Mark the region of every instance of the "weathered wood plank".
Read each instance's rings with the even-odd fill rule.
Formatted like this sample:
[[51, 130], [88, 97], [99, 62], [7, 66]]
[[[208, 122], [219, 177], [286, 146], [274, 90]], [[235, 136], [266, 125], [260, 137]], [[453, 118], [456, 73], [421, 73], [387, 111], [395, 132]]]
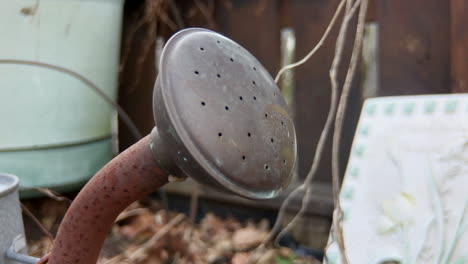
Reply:
[[450, 42], [450, 34], [449, 1], [437, 0], [378, 0], [377, 5], [377, 18], [380, 26], [379, 43], [379, 63], [380, 69], [379, 96], [419, 94], [450, 93], [450, 56], [449, 52]]
[[252, 53], [266, 68], [273, 77], [279, 69], [280, 61], [280, 29], [279, 27], [280, 21], [278, 9], [278, 0], [226, 0], [217, 2], [215, 12], [215, 16], [219, 31], [240, 44]]
[[464, 0], [452, 0], [451, 3], [451, 70], [452, 88], [452, 92], [457, 93], [468, 93], [468, 15], [468, 1]]

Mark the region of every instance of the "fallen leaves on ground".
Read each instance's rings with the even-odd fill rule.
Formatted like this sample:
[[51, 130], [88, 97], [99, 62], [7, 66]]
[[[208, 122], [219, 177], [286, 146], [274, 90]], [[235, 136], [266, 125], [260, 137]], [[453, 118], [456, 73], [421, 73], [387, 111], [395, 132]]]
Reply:
[[[118, 218], [105, 243], [98, 264], [130, 263], [135, 264], [234, 264], [290, 264], [295, 263], [314, 264], [321, 263], [316, 260], [299, 258], [289, 248], [257, 248], [266, 237], [269, 229], [268, 221], [263, 220], [258, 223], [242, 223], [232, 217], [222, 219], [211, 213], [206, 214], [199, 224], [192, 223], [189, 218], [182, 214], [161, 209], [144, 207], [137, 202], [128, 207]], [[36, 256], [44, 255], [51, 249], [51, 239], [43, 238], [29, 244], [30, 253]]]

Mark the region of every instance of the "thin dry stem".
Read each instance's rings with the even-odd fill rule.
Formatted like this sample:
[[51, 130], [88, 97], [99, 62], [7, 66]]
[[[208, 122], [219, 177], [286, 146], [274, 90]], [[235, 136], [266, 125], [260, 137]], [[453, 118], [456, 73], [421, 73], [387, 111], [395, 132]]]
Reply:
[[185, 214], [179, 214], [172, 219], [165, 225], [154, 234], [151, 238], [141, 245], [133, 252], [129, 253], [128, 250], [118, 255], [113, 257], [102, 263], [103, 264], [126, 263], [139, 263], [139, 260], [147, 255], [149, 251], [153, 248], [158, 241], [170, 232], [171, 229], [185, 219]]
[[339, 15], [340, 14], [346, 0], [342, 0], [339, 4], [330, 22], [321, 38], [314, 48], [303, 58], [299, 61], [285, 66], [280, 69], [275, 78], [275, 81], [277, 84], [282, 74], [287, 71], [303, 64], [309, 60], [318, 50], [318, 49], [322, 47], [324, 42], [327, 38], [337, 19]]
[[136, 208], [136, 209], [125, 211], [119, 214], [114, 223], [117, 223], [130, 217], [131, 217], [142, 214], [148, 212], [149, 212], [148, 208]]
[[39, 228], [52, 242], [54, 239], [54, 237], [34, 215], [23, 203], [20, 203], [22, 209], [24, 213], [28, 215]]
[[[333, 221], [333, 238], [336, 239], [341, 255], [342, 263], [347, 264], [348, 262], [342, 227], [342, 223], [343, 215], [339, 198], [340, 179], [339, 164], [339, 149], [344, 120], [344, 116], [351, 85], [357, 65], [358, 59], [360, 54], [364, 28], [365, 19], [367, 11], [368, 2], [367, 0], [363, 0], [360, 9], [356, 33], [353, 49], [346, 77], [341, 94], [336, 117], [333, 139], [332, 154], [332, 167], [333, 189], [333, 195], [335, 207]], [[331, 75], [332, 83], [336, 81], [336, 69], [334, 69], [335, 75]], [[360, 0], [357, 0], [355, 4], [356, 8], [360, 4]], [[347, 25], [343, 23], [343, 27], [347, 27]]]
[[[325, 125], [320, 136], [310, 170], [306, 178], [302, 184], [290, 193], [288, 195], [281, 205], [274, 225], [270, 232], [262, 244], [263, 245], [268, 244], [280, 230], [282, 221], [286, 210], [293, 199], [303, 191], [308, 189], [317, 170], [322, 158], [322, 155], [332, 122], [335, 111], [333, 107], [333, 102], [336, 101], [336, 94], [332, 89], [331, 96], [331, 101], [330, 108]], [[338, 6], [324, 34], [328, 34], [333, 26], [346, 0], [342, 0]], [[298, 62], [297, 66], [291, 66], [291, 68], [301, 65], [311, 57], [318, 49], [326, 38], [323, 35], [319, 42], [305, 58]], [[307, 206], [308, 202], [306, 195], [302, 201], [301, 211], [299, 213], [303, 212]], [[280, 69], [275, 79], [279, 79], [280, 75], [282, 74]], [[281, 237], [284, 232], [280, 232], [276, 241], [277, 242]], [[289, 230], [292, 226], [288, 224], [287, 229]], [[289, 65], [283, 68], [283, 69], [289, 66]]]
[[69, 204], [71, 204], [72, 200], [50, 189], [41, 187], [34, 187], [23, 185], [21, 185], [22, 188], [34, 190], [45, 195], [50, 198], [56, 201], [62, 202], [66, 202]]
[[213, 18], [214, 8], [213, 4], [208, 4], [206, 5], [198, 0], [195, 0], [194, 2], [197, 7], [205, 18], [207, 23], [210, 28], [215, 28], [216, 26], [216, 24]]
[[178, 214], [177, 216], [173, 218], [173, 219], [160, 229], [146, 242], [142, 245], [134, 252], [130, 255], [128, 259], [132, 262], [138, 259], [140, 255], [145, 255], [147, 251], [148, 251], [162, 238], [175, 226], [180, 223], [184, 218], [185, 220], [185, 215], [183, 214]]
[[[338, 92], [337, 87], [332, 85], [331, 94], [331, 98], [330, 109], [327, 118], [325, 126], [320, 137], [318, 147], [317, 145], [317, 150], [321, 150], [320, 152], [316, 151], [313, 164], [311, 169], [304, 182], [304, 185], [307, 186], [305, 195], [302, 200], [301, 208], [300, 210], [287, 225], [286, 227], [281, 230], [277, 237], [276, 242], [287, 232], [288, 232], [296, 225], [298, 220], [302, 217], [309, 205], [312, 192], [312, 182], [313, 178], [316, 173], [319, 164], [321, 159], [319, 155], [323, 152], [324, 147], [337, 109], [337, 96]], [[354, 3], [356, 4], [350, 8], [343, 21], [349, 21], [354, 15], [357, 9], [358, 4]], [[342, 47], [339, 54], [340, 58], [334, 62], [337, 68], [339, 66], [342, 54]], [[337, 45], [343, 45], [344, 47], [345, 38], [340, 38], [342, 39], [337, 39]], [[335, 73], [336, 76], [336, 70]]]
[[[306, 192], [302, 200], [301, 209], [287, 225], [277, 236], [276, 243], [277, 243], [284, 233], [290, 231], [304, 213], [310, 202], [310, 197], [312, 192], [311, 187], [311, 183], [315, 175], [321, 160], [321, 158], [329, 132], [331, 126], [334, 118], [337, 107], [337, 81], [334, 86], [332, 83], [330, 108], [325, 125], [318, 142], [311, 168], [303, 184], [301, 185], [287, 196], [280, 209], [277, 219], [271, 231], [263, 243], [263, 246], [272, 239], [281, 227], [281, 222], [284, 216], [285, 211], [292, 199], [305, 190]], [[332, 69], [334, 69], [333, 75], [336, 75], [336, 69], [340, 63], [342, 55], [343, 46], [345, 39], [346, 28], [341, 27], [337, 41], [336, 54], [339, 55], [334, 57]], [[349, 23], [349, 21], [355, 13], [359, 4], [358, 1], [349, 10], [345, 15], [343, 22]], [[339, 14], [346, 0], [343, 0], [339, 5], [328, 27], [331, 28], [335, 21], [334, 21]], [[328, 34], [329, 30], [328, 28], [324, 34]], [[280, 73], [276, 76], [279, 78]], [[323, 36], [321, 40], [325, 39]]]

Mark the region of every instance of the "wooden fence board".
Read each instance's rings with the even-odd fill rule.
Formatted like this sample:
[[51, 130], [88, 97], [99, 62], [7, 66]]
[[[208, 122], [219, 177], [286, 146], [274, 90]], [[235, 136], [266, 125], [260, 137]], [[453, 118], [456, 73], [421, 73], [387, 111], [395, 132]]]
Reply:
[[449, 51], [450, 43], [450, 32], [449, 1], [439, 0], [378, 0], [377, 5], [377, 18], [380, 26], [379, 41], [379, 56], [380, 78], [378, 96], [398, 95], [446, 93], [450, 93], [450, 55]]
[[451, 66], [452, 92], [457, 93], [468, 93], [468, 14], [468, 1], [464, 0], [452, 0], [451, 3]]

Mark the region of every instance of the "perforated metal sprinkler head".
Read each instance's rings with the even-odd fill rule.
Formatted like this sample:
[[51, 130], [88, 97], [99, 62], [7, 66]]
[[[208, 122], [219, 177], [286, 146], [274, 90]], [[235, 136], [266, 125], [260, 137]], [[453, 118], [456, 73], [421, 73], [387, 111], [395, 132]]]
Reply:
[[96, 263], [103, 242], [117, 215], [132, 202], [156, 190], [167, 182], [169, 176], [177, 178], [191, 177], [200, 183], [252, 199], [274, 198], [290, 181], [296, 159], [296, 139], [294, 125], [283, 97], [272, 78], [264, 68], [249, 52], [233, 41], [215, 32], [203, 29], [192, 28], [178, 32], [168, 42], [162, 53], [158, 75], [154, 90], [153, 107], [156, 125], [152, 133], [116, 157], [95, 175], [74, 200], [61, 225], [50, 256], [43, 258], [41, 262], [53, 264], [76, 263]]

